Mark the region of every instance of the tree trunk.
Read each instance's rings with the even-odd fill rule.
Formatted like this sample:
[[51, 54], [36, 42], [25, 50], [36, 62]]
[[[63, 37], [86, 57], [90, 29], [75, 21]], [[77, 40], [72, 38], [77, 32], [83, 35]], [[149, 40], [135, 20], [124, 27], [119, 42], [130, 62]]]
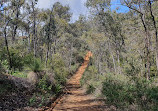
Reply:
[[33, 16], [33, 31], [34, 45], [34, 55], [36, 58], [36, 22], [35, 11], [35, 7], [33, 2], [32, 2]]
[[148, 30], [145, 23], [144, 16], [145, 15], [141, 14], [141, 19], [145, 32], [145, 57], [146, 55], [145, 66], [147, 71], [146, 72], [146, 78], [149, 79], [150, 77], [150, 39]]
[[111, 54], [113, 62], [114, 70], [115, 74], [117, 72], [116, 67], [115, 59], [113, 54], [114, 53], [110, 51], [113, 51], [111, 49], [111, 45], [109, 41], [109, 51]]
[[11, 58], [9, 49], [8, 44], [7, 36], [6, 32], [6, 28], [9, 22], [9, 20], [7, 24], [6, 22], [6, 25], [4, 29], [5, 42], [6, 47], [8, 56], [9, 64], [9, 68], [11, 71], [12, 67], [12, 59]]
[[28, 34], [28, 53], [30, 53], [31, 49], [30, 36], [30, 32], [29, 28], [26, 30]]
[[[19, 21], [16, 21], [16, 25], [12, 27], [14, 27], [13, 34], [12, 41], [14, 44], [16, 33], [17, 35], [18, 22]], [[16, 20], [20, 19], [19, 18], [19, 5], [17, 3], [16, 10]]]
[[154, 28], [155, 35], [156, 43], [156, 49], [155, 47], [156, 51], [156, 61], [157, 71], [158, 69], [158, 34], [157, 36], [158, 33], [156, 25], [155, 16], [153, 14], [152, 9], [152, 5], [151, 0], [147, 1], [149, 2], [150, 11], [150, 15], [151, 15]]
[[125, 4], [126, 2], [127, 7], [135, 11], [140, 14], [140, 18], [144, 28], [145, 34], [145, 57], [146, 61], [145, 59], [145, 64], [144, 64], [147, 71], [146, 72], [146, 78], [149, 79], [150, 77], [150, 39], [149, 34], [145, 21], [144, 15], [141, 10], [141, 4], [139, 2], [138, 6], [139, 4], [139, 8], [140, 10], [134, 9], [136, 8], [131, 7], [131, 5], [129, 4], [124, 0]]
[[48, 30], [48, 34], [46, 35], [48, 35], [47, 42], [47, 46], [46, 59], [46, 68], [47, 66], [48, 59], [49, 57], [50, 45], [50, 38], [51, 28], [51, 24], [52, 14], [50, 14], [50, 18]]
[[121, 74], [121, 70], [120, 63], [120, 53], [117, 49], [117, 56], [118, 66], [118, 70], [119, 74]]

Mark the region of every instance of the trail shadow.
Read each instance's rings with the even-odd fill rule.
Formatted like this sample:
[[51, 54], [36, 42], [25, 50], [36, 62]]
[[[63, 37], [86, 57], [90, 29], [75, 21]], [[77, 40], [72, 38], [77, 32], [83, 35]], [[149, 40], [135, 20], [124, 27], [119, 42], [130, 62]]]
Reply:
[[91, 106], [82, 106], [67, 108], [62, 108], [58, 110], [69, 111], [115, 111], [113, 110], [106, 110], [111, 108], [108, 108], [108, 106], [98, 105], [95, 105]]
[[[96, 102], [104, 102], [106, 100], [102, 99], [88, 99], [90, 100], [85, 100], [77, 101], [78, 104], [84, 105], [85, 104], [90, 104]], [[66, 102], [68, 103], [75, 104], [76, 102]]]

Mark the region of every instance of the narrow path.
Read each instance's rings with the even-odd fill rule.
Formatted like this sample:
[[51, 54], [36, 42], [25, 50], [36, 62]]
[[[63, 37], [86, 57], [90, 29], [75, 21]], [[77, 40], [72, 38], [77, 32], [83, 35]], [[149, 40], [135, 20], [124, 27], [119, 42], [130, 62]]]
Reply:
[[64, 95], [59, 101], [53, 109], [49, 109], [46, 111], [109, 111], [107, 107], [108, 106], [103, 105], [103, 100], [97, 99], [91, 95], [88, 95], [86, 94], [84, 89], [80, 87], [80, 80], [85, 70], [88, 65], [89, 61], [89, 59], [92, 55], [92, 53], [90, 52], [88, 52], [84, 59], [84, 63], [82, 65], [78, 70], [75, 75], [71, 78], [67, 84], [67, 94]]

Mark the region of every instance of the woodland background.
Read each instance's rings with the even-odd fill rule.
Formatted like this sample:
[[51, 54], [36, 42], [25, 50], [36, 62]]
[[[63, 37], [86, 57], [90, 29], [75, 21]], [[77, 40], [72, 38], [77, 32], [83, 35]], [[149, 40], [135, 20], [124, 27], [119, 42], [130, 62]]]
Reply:
[[91, 13], [87, 19], [84, 15], [80, 15], [79, 19], [73, 23], [70, 22], [72, 14], [69, 6], [63, 6], [61, 3], [57, 2], [53, 5], [51, 9], [39, 9], [36, 7], [38, 0], [16, 0], [4, 1], [0, 1], [0, 64], [0, 95], [3, 99], [0, 100], [0, 108], [3, 110], [10, 109], [16, 109], [27, 106], [34, 107], [40, 107], [49, 103], [50, 97], [58, 95], [63, 89], [66, 82], [77, 69], [83, 61], [83, 58], [87, 51], [94, 53], [81, 81], [81, 85], [87, 87], [87, 93], [91, 93], [98, 97], [104, 98], [106, 99], [105, 103], [116, 106], [119, 109], [123, 110], [158, 111], [158, 87], [157, 89], [158, 79], [158, 31], [157, 27], [158, 23], [158, 2], [153, 0], [120, 0], [121, 5], [128, 7], [129, 11], [126, 13], [117, 13], [117, 10], [111, 10], [111, 0], [87, 0], [86, 5]]

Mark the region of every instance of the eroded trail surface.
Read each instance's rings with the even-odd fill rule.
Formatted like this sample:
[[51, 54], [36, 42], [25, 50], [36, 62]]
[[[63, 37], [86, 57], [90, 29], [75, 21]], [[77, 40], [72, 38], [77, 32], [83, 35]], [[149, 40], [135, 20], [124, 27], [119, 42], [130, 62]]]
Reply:
[[84, 89], [80, 87], [80, 80], [85, 70], [88, 65], [89, 61], [89, 59], [92, 55], [92, 53], [90, 52], [88, 52], [84, 59], [84, 63], [80, 67], [76, 73], [69, 81], [67, 84], [67, 94], [66, 94], [59, 100], [58, 105], [57, 103], [53, 109], [46, 110], [49, 111], [107, 111], [110, 109], [106, 107], [108, 106], [103, 105], [103, 101], [99, 99], [97, 99], [91, 95], [88, 95], [86, 94]]

